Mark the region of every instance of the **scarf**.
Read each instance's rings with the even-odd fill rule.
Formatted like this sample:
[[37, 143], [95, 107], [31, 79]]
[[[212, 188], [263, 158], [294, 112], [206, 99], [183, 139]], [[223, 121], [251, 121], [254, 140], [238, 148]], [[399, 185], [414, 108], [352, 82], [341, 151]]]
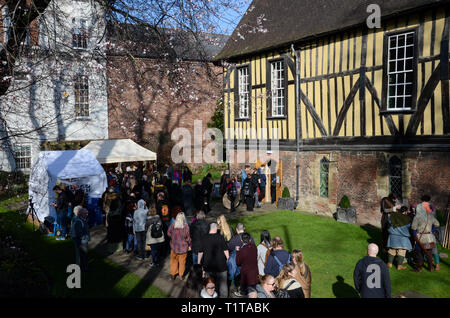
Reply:
[[392, 213], [390, 216], [390, 220], [393, 227], [394, 228], [395, 228], [410, 224], [411, 223], [411, 219], [407, 216], [401, 213], [397, 212], [398, 213]]

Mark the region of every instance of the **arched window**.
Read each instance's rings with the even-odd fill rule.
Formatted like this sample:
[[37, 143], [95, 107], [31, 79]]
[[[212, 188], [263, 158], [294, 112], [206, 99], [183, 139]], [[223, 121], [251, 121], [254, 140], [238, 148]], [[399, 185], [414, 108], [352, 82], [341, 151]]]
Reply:
[[328, 197], [328, 187], [329, 167], [329, 160], [324, 157], [324, 158], [321, 159], [320, 164], [320, 197]]
[[390, 158], [389, 163], [389, 189], [390, 193], [396, 194], [398, 198], [402, 198], [402, 161], [396, 156], [394, 156]]

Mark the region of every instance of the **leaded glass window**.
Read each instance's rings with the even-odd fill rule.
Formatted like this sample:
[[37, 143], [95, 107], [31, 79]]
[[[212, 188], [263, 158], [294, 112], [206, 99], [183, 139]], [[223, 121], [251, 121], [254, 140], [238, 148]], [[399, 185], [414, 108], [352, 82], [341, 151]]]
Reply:
[[398, 198], [402, 198], [402, 161], [397, 156], [393, 156], [389, 161], [389, 187], [390, 193], [396, 194]]
[[284, 99], [285, 95], [285, 74], [284, 65], [283, 61], [277, 61], [271, 63], [271, 76], [272, 98], [272, 116], [276, 117], [285, 116], [285, 103]]
[[14, 147], [14, 151], [15, 159], [16, 169], [22, 170], [23, 169], [30, 169], [31, 167], [31, 146], [29, 145], [17, 145]]
[[412, 103], [414, 83], [414, 64], [415, 32], [408, 32], [405, 33], [389, 36], [388, 43], [388, 62], [387, 66], [388, 76], [388, 98], [387, 109], [390, 110], [410, 110], [412, 107]]
[[328, 197], [328, 190], [329, 170], [329, 160], [324, 157], [324, 158], [321, 159], [320, 164], [320, 196], [323, 197]]
[[75, 117], [79, 118], [82, 117], [89, 117], [89, 86], [88, 77], [83, 75], [76, 75], [74, 81], [75, 103]]
[[249, 69], [248, 67], [238, 68], [238, 74], [239, 96], [239, 118], [249, 118], [250, 91]]

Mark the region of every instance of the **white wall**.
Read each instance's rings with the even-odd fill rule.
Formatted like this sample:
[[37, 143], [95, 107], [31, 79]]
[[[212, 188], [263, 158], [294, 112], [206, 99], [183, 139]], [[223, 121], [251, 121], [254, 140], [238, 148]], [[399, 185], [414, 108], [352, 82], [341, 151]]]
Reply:
[[[6, 122], [10, 136], [15, 135], [8, 140], [3, 140], [0, 144], [0, 170], [9, 171], [13, 170], [14, 160], [11, 156], [10, 145], [23, 143], [32, 145], [32, 162], [36, 160], [42, 142], [60, 140], [81, 140], [108, 139], [108, 123], [107, 90], [105, 47], [105, 21], [104, 16], [93, 2], [86, 1], [58, 0], [51, 2], [45, 14], [41, 17], [39, 40], [41, 48], [50, 50], [45, 54], [34, 58], [21, 58], [16, 69], [24, 72], [27, 76], [13, 82], [7, 94], [0, 99], [0, 115]], [[81, 72], [89, 77], [89, 118], [81, 120], [74, 118], [75, 110], [74, 77]], [[72, 21], [74, 17], [78, 19], [85, 19], [88, 30], [88, 49], [72, 49]], [[32, 132], [36, 127], [45, 127], [38, 131]], [[37, 82], [32, 82], [33, 77]]]

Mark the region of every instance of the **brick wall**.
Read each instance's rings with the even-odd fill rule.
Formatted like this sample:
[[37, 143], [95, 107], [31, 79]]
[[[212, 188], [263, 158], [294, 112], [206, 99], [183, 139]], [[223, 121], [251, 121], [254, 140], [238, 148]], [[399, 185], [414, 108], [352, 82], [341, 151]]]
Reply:
[[[389, 175], [388, 164], [390, 157], [395, 155], [402, 159], [403, 171], [403, 196], [409, 203], [420, 202], [420, 197], [425, 194], [429, 194], [437, 208], [444, 211], [448, 205], [450, 190], [450, 162], [448, 153], [426, 152], [391, 153], [379, 152], [335, 152], [302, 152], [300, 156], [300, 182], [299, 205], [298, 209], [305, 210], [318, 215], [332, 216], [335, 211], [343, 194], [349, 197], [351, 205], [357, 208], [357, 223], [362, 224], [371, 224], [375, 226], [380, 226], [381, 215], [380, 210], [380, 200], [389, 194]], [[292, 151], [280, 151], [280, 158], [283, 162], [283, 185], [288, 187], [293, 198], [296, 194], [296, 153]], [[320, 197], [320, 160], [324, 157], [330, 161], [329, 172], [329, 198]], [[237, 173], [245, 164], [233, 164], [232, 173]]]
[[217, 106], [217, 101], [221, 98], [222, 80], [222, 68], [197, 62], [187, 62], [171, 63], [160, 60], [145, 58], [133, 58], [122, 56], [109, 56], [107, 69], [108, 75], [108, 81], [109, 134], [110, 138], [130, 138], [153, 151], [157, 152], [159, 161], [164, 161], [169, 159], [174, 142], [170, 140], [174, 129], [183, 127], [189, 130], [193, 142], [194, 135], [194, 120], [202, 121], [203, 133]]

